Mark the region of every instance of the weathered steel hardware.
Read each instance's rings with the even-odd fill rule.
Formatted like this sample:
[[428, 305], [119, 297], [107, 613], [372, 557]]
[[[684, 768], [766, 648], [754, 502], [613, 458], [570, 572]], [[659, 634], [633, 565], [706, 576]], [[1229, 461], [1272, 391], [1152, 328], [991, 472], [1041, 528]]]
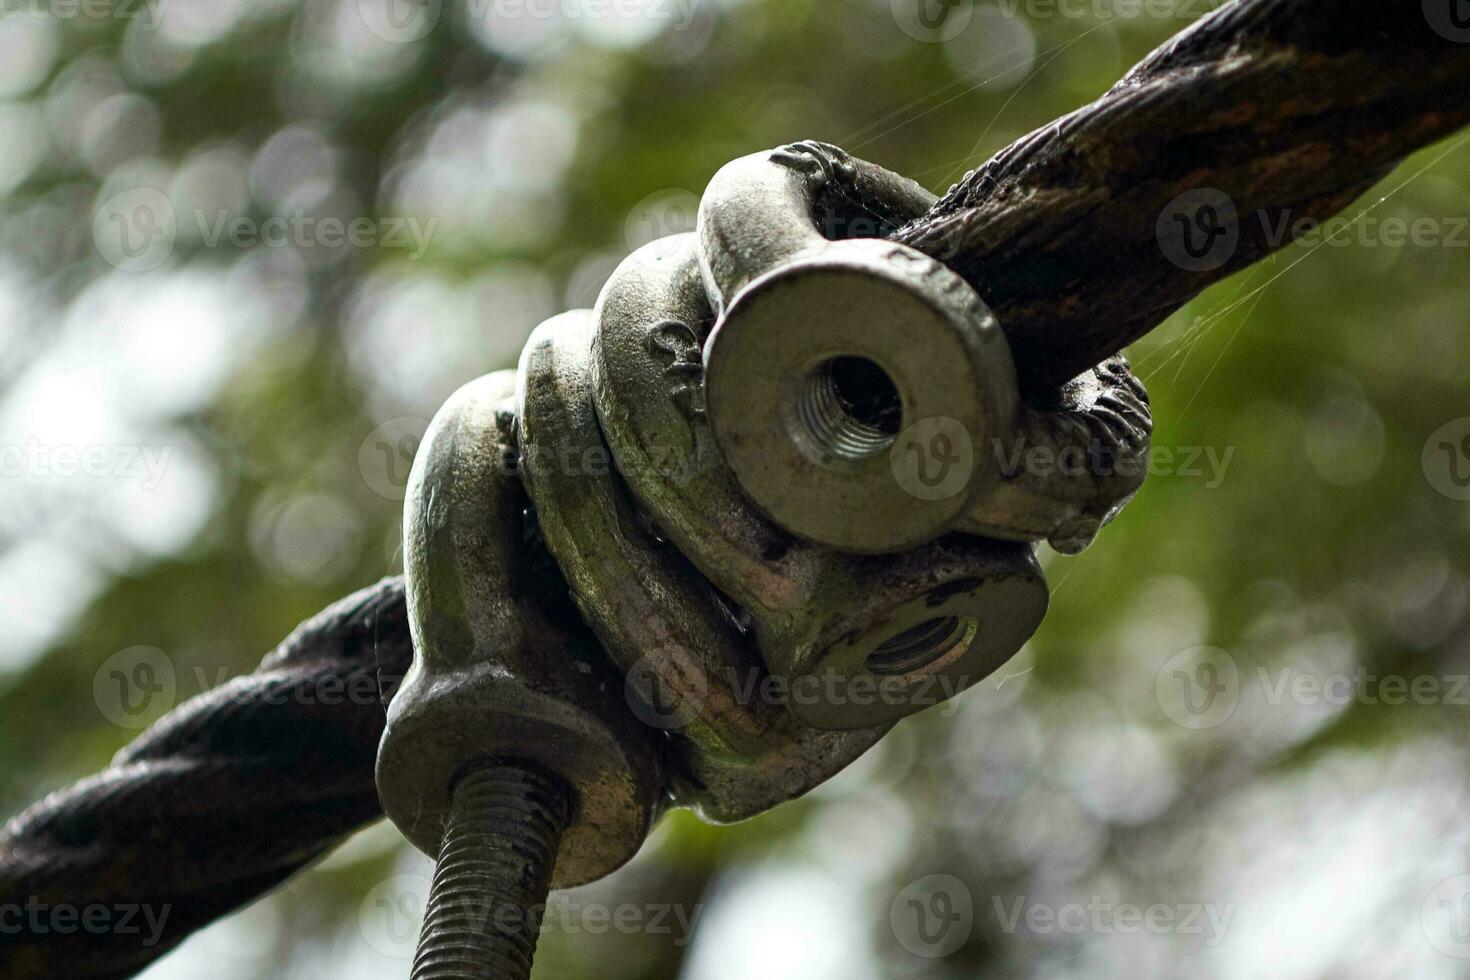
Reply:
[[704, 350], [709, 420], [721, 452], [743, 492], [772, 520], [795, 535], [849, 552], [888, 552], [915, 548], [951, 531], [1017, 540], [1047, 539], [1062, 551], [1080, 551], [1143, 482], [1150, 424], [1143, 391], [1119, 358], [1071, 383], [1059, 403], [1039, 409], [1021, 403], [1008, 342], [976, 290], [940, 262], [915, 250], [872, 235], [929, 209], [935, 199], [912, 182], [822, 143], [806, 142], [735, 160], [716, 174], [701, 204], [698, 229], [703, 280], [719, 318]]
[[702, 370], [698, 356], [714, 318], [701, 284], [696, 241], [688, 237], [631, 255], [613, 275], [599, 301], [593, 363], [598, 418], [629, 490], [658, 528], [699, 571], [746, 615], [770, 673], [791, 693], [787, 706], [799, 719], [816, 728], [852, 729], [890, 722], [958, 693], [987, 675], [1016, 652], [1039, 624], [1046, 606], [1046, 587], [1029, 545], [953, 536], [895, 555], [856, 555], [799, 539], [766, 519], [741, 492], [715, 441], [701, 404]]
[[[436, 416], [413, 467], [405, 513], [405, 574], [416, 661], [392, 704], [378, 762], [384, 809], [418, 847], [442, 858], [414, 977], [525, 976], [536, 924], [486, 932], [456, 902], [534, 902], [549, 886], [582, 883], [609, 873], [633, 855], [664, 805], [686, 805], [712, 821], [741, 820], [804, 793], [841, 770], [903, 717], [954, 696], [991, 673], [1022, 647], [1044, 617], [1049, 594], [1031, 543], [1044, 536], [1064, 551], [1081, 549], [1142, 481], [1150, 425], [1145, 394], [1119, 357], [1071, 382], [1044, 406], [1021, 402], [1006, 340], [977, 293], [936, 261], [881, 237], [934, 202], [918, 185], [822, 144], [804, 143], [733, 162], [716, 177], [701, 208], [699, 231], [635, 251], [611, 276], [595, 308], [551, 318], [531, 336], [518, 366], [463, 387]], [[553, 626], [526, 586], [520, 519], [527, 508], [595, 642]], [[477, 840], [521, 855], [515, 867], [480, 860]], [[502, 965], [488, 975], [451, 951], [462, 946]], [[523, 812], [501, 798], [517, 785], [535, 802]], [[556, 852], [553, 870], [523, 856]]]
[[674, 800], [719, 823], [743, 819], [803, 793], [833, 775], [867, 749], [886, 731], [886, 724], [849, 732], [822, 732], [807, 727], [766, 694], [763, 665], [753, 639], [699, 572], [642, 519], [613, 467], [593, 408], [591, 362], [594, 319], [589, 311], [574, 311], [544, 323], [532, 336], [522, 356], [519, 397], [522, 474], [541, 518], [542, 532], [567, 577], [573, 597], [615, 665], [627, 674], [630, 700], [642, 720], [671, 733], [676, 765], [669, 785]]
[[[1022, 138], [970, 173], [932, 211], [892, 236], [941, 259], [977, 285], [1003, 321], [1028, 398], [1059, 388], [1153, 328], [1207, 286], [1259, 260], [1290, 241], [1243, 240], [1233, 259], [1212, 272], [1185, 271], [1159, 248], [1152, 216], [1178, 195], [1208, 184], [1233, 194], [1240, 214], [1290, 212], [1322, 221], [1357, 199], [1404, 157], [1470, 122], [1468, 49], [1424, 19], [1429, 7], [1362, 0], [1242, 0], [1224, 5], [1141, 62], [1101, 99]], [[0, 830], [0, 885], [11, 896], [55, 896], [55, 901], [132, 901], [142, 894], [176, 909], [156, 937], [121, 930], [65, 936], [25, 934], [0, 943], [0, 975], [18, 980], [133, 975], [210, 921], [273, 888], [381, 813], [369, 761], [384, 719], [376, 699], [279, 697], [280, 693], [382, 679], [386, 701], [411, 657], [402, 577], [394, 576], [334, 604], [293, 632], [254, 672], [187, 702], [121, 752], [106, 770], [39, 801]], [[529, 548], [535, 585], [559, 624], [571, 621], [546, 556], [533, 539]], [[525, 852], [528, 876], [550, 862], [542, 842]], [[1309, 165], [1323, 146], [1333, 147], [1332, 166]], [[474, 798], [481, 800], [484, 768], [475, 768]], [[1240, 119], [1252, 119], [1249, 138], [1241, 139]]]
[[410, 477], [404, 524], [405, 570], [416, 661], [392, 702], [378, 760], [378, 787], [385, 811], [410, 841], [430, 855], [439, 855], [455, 786], [466, 771], [495, 759], [524, 759], [565, 780], [575, 796], [569, 822], [562, 835], [552, 882], [561, 888], [601, 878], [626, 862], [640, 847], [657, 812], [662, 780], [654, 738], [632, 715], [622, 695], [622, 679], [596, 650], [585, 647], [546, 619], [525, 591], [517, 525], [523, 505], [522, 489], [514, 469], [513, 372], [499, 372], [464, 386], [439, 412], [425, 436]]

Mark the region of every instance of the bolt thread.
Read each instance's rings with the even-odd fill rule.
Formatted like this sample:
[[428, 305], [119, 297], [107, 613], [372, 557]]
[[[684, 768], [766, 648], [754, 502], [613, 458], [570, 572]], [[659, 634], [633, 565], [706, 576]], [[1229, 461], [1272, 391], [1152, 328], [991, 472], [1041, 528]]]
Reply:
[[[862, 361], [855, 358], [837, 358], [822, 365], [808, 376], [796, 403], [797, 415], [811, 437], [822, 451], [843, 460], [861, 460], [888, 450], [895, 440], [895, 426], [901, 419], [901, 404], [890, 380], [875, 364], [871, 366], [888, 388], [875, 393], [866, 387], [855, 391], [845, 390], [839, 383], [836, 371], [840, 361]], [[861, 404], [854, 401], [852, 396], [857, 396]]]
[[410, 980], [528, 980], [560, 841], [570, 818], [571, 791], [562, 779], [530, 763], [497, 759], [469, 770], [454, 787], [449, 816]]

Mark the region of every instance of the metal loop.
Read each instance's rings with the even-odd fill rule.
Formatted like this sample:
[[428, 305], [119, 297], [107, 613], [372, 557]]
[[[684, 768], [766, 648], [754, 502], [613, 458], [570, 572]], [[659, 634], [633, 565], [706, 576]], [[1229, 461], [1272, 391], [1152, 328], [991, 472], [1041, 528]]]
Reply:
[[700, 271], [718, 319], [703, 348], [708, 416], [719, 449], [744, 494], [771, 520], [799, 537], [851, 552], [892, 552], [910, 549], [955, 531], [1013, 540], [1049, 539], [1060, 551], [1080, 551], [1137, 491], [1145, 475], [1151, 423], [1144, 389], [1119, 357], [1073, 380], [1045, 407], [1022, 403], [1008, 342], [988, 307], [970, 285], [936, 260], [874, 235], [853, 238], [851, 224], [832, 224], [833, 201], [847, 201], [850, 210], [885, 217], [901, 214], [929, 199], [915, 184], [825, 144], [806, 142], [735, 160], [715, 175], [700, 206]]

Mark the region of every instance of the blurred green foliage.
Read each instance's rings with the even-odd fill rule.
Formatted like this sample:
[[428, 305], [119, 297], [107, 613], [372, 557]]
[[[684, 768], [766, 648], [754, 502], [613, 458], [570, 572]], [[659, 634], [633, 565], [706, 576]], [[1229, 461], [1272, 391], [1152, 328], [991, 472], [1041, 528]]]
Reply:
[[[103, 765], [134, 732], [107, 719], [95, 680], [108, 658], [140, 645], [164, 651], [178, 684], [151, 714], [251, 667], [299, 621], [345, 592], [397, 571], [399, 499], [413, 432], [455, 386], [513, 359], [539, 319], [591, 301], [613, 264], [647, 237], [686, 229], [689, 202], [728, 158], [800, 138], [822, 138], [941, 190], [1010, 141], [1095, 97], [1205, 5], [1156, 16], [1063, 16], [1038, 3], [951, 4], [948, 27], [917, 31], [904, 0], [699, 0], [653, 4], [666, 18], [591, 17], [584, 3], [426, 2], [398, 35], [374, 33], [374, 0], [173, 0], [99, 18], [37, 10], [0, 17], [0, 297], [0, 443], [151, 448], [170, 454], [157, 486], [118, 471], [96, 480], [7, 472], [0, 526], [0, 606], [14, 635], [0, 647], [0, 813]], [[698, 912], [698, 930], [597, 929], [579, 912], [548, 928], [538, 975], [631, 978], [773, 976], [1456, 976], [1420, 920], [1425, 893], [1467, 867], [1465, 703], [1448, 695], [1403, 706], [1282, 694], [1281, 678], [1359, 676], [1452, 679], [1470, 673], [1470, 510], [1446, 488], [1431, 435], [1465, 414], [1470, 367], [1467, 152], [1453, 140], [1420, 153], [1348, 212], [1371, 214], [1332, 244], [1298, 244], [1203, 295], [1130, 352], [1154, 399], [1158, 471], [1123, 516], [1080, 558], [1046, 557], [1055, 597], [1047, 624], [1015, 662], [960, 702], [904, 723], [881, 749], [810, 798], [738, 827], [712, 828], [676, 813], [628, 870], [562, 901]], [[187, 945], [151, 977], [406, 976], [421, 862], [380, 826], [277, 895]], [[425, 248], [210, 244], [195, 215], [418, 218]], [[1235, 910], [1223, 942], [1185, 931], [1007, 928], [1010, 902], [1083, 903], [1096, 896], [1137, 904], [1204, 902]], [[157, 188], [177, 209], [178, 242], [156, 269], [116, 269], [92, 232], [114, 194]], [[914, 954], [896, 922], [905, 885], [935, 872], [959, 877], [974, 903], [969, 939], [943, 957]], [[1238, 672], [1233, 713], [1209, 729], [1176, 724], [1162, 686], [1197, 646], [1221, 647]], [[1437, 241], [1394, 245], [1367, 228], [1389, 216], [1432, 223]]]

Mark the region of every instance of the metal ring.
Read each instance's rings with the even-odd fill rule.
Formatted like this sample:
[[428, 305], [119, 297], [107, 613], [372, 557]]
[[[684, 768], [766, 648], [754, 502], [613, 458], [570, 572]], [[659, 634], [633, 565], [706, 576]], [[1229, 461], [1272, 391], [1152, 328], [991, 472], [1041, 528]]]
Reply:
[[566, 577], [577, 606], [613, 662], [626, 674], [625, 691], [641, 721], [668, 732], [686, 775], [671, 781], [674, 802], [694, 808], [708, 821], [729, 822], [745, 819], [804, 793], [835, 775], [886, 733], [887, 725], [846, 732], [819, 731], [804, 725], [766, 694], [767, 675], [753, 641], [720, 605], [712, 588], [672, 546], [657, 541], [622, 488], [599, 429], [593, 398], [590, 364], [594, 318], [590, 311], [574, 311], [545, 322], [533, 333], [521, 357], [517, 402], [521, 474], [538, 513], [543, 536]]
[[[822, 729], [863, 728], [895, 720], [954, 694], [983, 678], [1016, 652], [1039, 624], [1046, 606], [1047, 587], [1028, 545], [955, 535], [896, 555], [856, 555], [796, 538], [769, 520], [741, 493], [714, 442], [704, 405], [704, 370], [699, 355], [714, 317], [704, 293], [694, 236], [685, 236], [629, 257], [612, 276], [599, 301], [593, 352], [594, 398], [603, 433], [633, 496], [665, 535], [713, 585], [746, 611], [769, 672], [792, 693], [787, 705], [805, 724]], [[934, 623], [954, 620], [977, 628], [942, 634]], [[927, 632], [927, 642], [914, 648], [915, 631]]]
[[[744, 494], [771, 520], [800, 537], [851, 552], [889, 552], [912, 548], [953, 530], [1011, 540], [1048, 539], [1059, 551], [1078, 552], [1122, 508], [1144, 480], [1152, 424], [1145, 391], [1120, 356], [1070, 382], [1045, 406], [1021, 403], [1008, 343], [975, 289], [937, 261], [881, 238], [885, 228], [933, 202], [916, 184], [826, 144], [804, 142], [735, 160], [715, 175], [700, 206], [700, 272], [719, 318], [704, 346], [707, 411], [717, 445]], [[867, 227], [852, 225], [871, 214]]]

